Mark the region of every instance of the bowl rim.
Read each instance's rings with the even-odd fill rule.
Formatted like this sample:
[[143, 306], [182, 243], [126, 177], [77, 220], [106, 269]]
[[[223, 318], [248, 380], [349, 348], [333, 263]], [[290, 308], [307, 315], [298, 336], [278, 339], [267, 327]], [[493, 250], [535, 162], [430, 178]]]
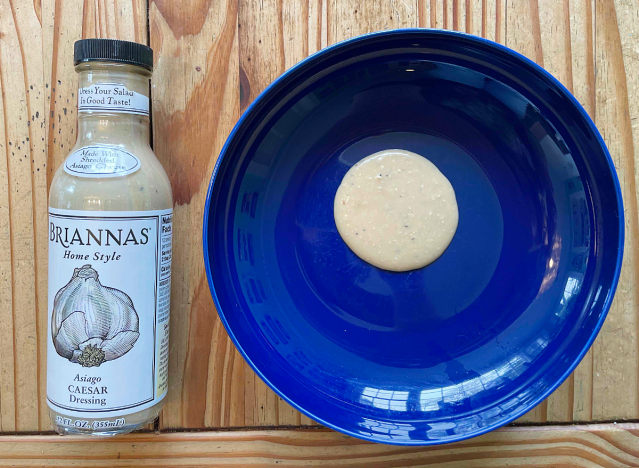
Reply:
[[[363, 440], [390, 445], [407, 446], [426, 446], [446, 444], [465, 440], [485, 434], [510, 423], [535, 408], [561, 385], [570, 375], [582, 360], [591, 347], [607, 316], [617, 288], [623, 260], [625, 231], [625, 220], [621, 188], [613, 160], [601, 135], [592, 119], [572, 93], [556, 78], [549, 72], [525, 56], [499, 43], [487, 39], [462, 32], [428, 28], [404, 28], [378, 31], [357, 36], [341, 41], [315, 52], [291, 67], [279, 76], [260, 93], [248, 106], [235, 124], [219, 154], [211, 177], [205, 203], [202, 233], [204, 260], [208, 284], [218, 315], [234, 345], [259, 378], [281, 398], [293, 407], [313, 420], [335, 431]], [[406, 34], [417, 34], [455, 38], [494, 48], [513, 59], [531, 67], [537, 73], [547, 80], [570, 101], [583, 118], [595, 137], [606, 158], [612, 177], [615, 189], [618, 213], [619, 230], [617, 255], [615, 269], [610, 291], [604, 301], [600, 317], [589, 338], [577, 356], [562, 375], [542, 393], [523, 408], [502, 420], [470, 433], [453, 436], [444, 440], [423, 439], [419, 440], [411, 439], [388, 440], [362, 434], [333, 424], [307, 410], [289, 398], [266, 377], [247, 355], [231, 329], [222, 310], [213, 281], [208, 247], [209, 241], [208, 227], [214, 186], [222, 162], [232, 141], [250, 114], [269, 94], [300, 69], [316, 59], [357, 43], [385, 36], [400, 36]]]

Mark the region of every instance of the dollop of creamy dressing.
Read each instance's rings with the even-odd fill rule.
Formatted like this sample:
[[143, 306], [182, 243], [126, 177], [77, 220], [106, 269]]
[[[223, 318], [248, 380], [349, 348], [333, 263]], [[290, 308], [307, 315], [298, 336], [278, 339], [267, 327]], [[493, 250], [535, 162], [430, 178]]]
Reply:
[[355, 254], [367, 262], [382, 269], [394, 271], [408, 271], [426, 266], [441, 256], [451, 242], [458, 226], [459, 213], [454, 190], [450, 182], [431, 161], [413, 152], [396, 149], [389, 149], [371, 155], [356, 163], [345, 175], [336, 193], [334, 204], [334, 215], [337, 228], [343, 240]]

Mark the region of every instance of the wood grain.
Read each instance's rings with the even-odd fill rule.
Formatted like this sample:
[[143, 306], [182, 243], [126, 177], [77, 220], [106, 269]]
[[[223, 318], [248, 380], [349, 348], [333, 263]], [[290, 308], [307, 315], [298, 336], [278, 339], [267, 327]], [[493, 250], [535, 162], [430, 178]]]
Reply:
[[[42, 54], [42, 31], [40, 25], [41, 8], [30, 2], [16, 2], [2, 1], [0, 5], [0, 83], [2, 87], [2, 106], [4, 117], [6, 164], [0, 171], [5, 172], [8, 207], [5, 229], [8, 229], [10, 249], [4, 250], [3, 255], [9, 253], [9, 263], [1, 274], [11, 286], [11, 303], [1, 310], [2, 348], [1, 368], [2, 380], [0, 400], [3, 430], [27, 430], [38, 428], [44, 393], [42, 383], [38, 378], [42, 370], [44, 354], [39, 351], [38, 345], [46, 318], [46, 261], [47, 201], [45, 135], [45, 96]], [[34, 56], [40, 60], [30, 60]]]
[[5, 156], [0, 163], [0, 290], [0, 418], [0, 426], [3, 431], [31, 431], [50, 427], [45, 398], [46, 379], [47, 265], [47, 196], [50, 177], [67, 153], [75, 139], [76, 122], [74, 93], [77, 85], [72, 63], [72, 42], [82, 37], [125, 37], [144, 41], [146, 20], [143, 0], [112, 2], [46, 1], [42, 3], [29, 0], [1, 0], [0, 5], [0, 77], [3, 129], [0, 146]]
[[154, 149], [170, 177], [174, 195], [174, 240], [172, 282], [169, 395], [161, 421], [163, 427], [202, 427], [244, 425], [244, 363], [231, 344], [216, 313], [206, 279], [201, 249], [202, 219], [207, 186], [218, 154], [227, 136], [240, 114], [240, 88], [239, 84], [237, 0], [210, 2], [195, 0], [180, 2], [155, 0], [150, 3], [150, 29], [151, 45], [156, 54], [153, 88], [153, 107]]
[[605, 425], [568, 428], [534, 429], [506, 429], [463, 442], [430, 448], [402, 447], [368, 443], [326, 430], [209, 432], [153, 434], [140, 434], [99, 441], [87, 438], [62, 438], [51, 436], [6, 436], [0, 439], [0, 466], [29, 467], [49, 466], [80, 467], [133, 467], [142, 466], [165, 467], [227, 467], [231, 466], [254, 467], [284, 466], [291, 467], [326, 466], [352, 468], [419, 467], [502, 467], [506, 466], [529, 467], [588, 467], [639, 467], [639, 433], [637, 425]]
[[[595, 70], [594, 55], [595, 51], [594, 32], [594, 21], [595, 15], [594, 2], [587, 0], [573, 8], [569, 7], [570, 15], [571, 47], [573, 78], [570, 89], [591, 117], [595, 118]], [[592, 402], [593, 352], [591, 348], [568, 381], [569, 386], [572, 382], [572, 404], [570, 404], [571, 394], [564, 400], [564, 404], [572, 406], [572, 420], [577, 421], [588, 421], [592, 419]]]
[[[149, 0], [130, 0], [0, 0], [0, 203], [0, 431], [37, 431], [50, 427], [44, 395], [46, 383], [46, 196], [52, 176], [76, 140], [76, 77], [72, 63], [73, 41], [83, 37], [111, 37], [150, 43], [155, 50], [155, 71], [152, 90], [154, 147], [171, 178], [175, 197], [175, 237], [169, 399], [161, 420], [163, 428], [201, 428], [314, 424], [276, 396], [249, 368], [229, 340], [215, 312], [206, 281], [201, 252], [201, 214], [210, 173], [224, 141], [243, 110], [270, 82], [297, 62], [327, 45], [361, 34], [383, 29], [411, 27], [443, 27], [472, 33], [503, 43], [543, 65], [571, 90], [597, 124], [608, 145], [620, 177], [624, 197], [627, 233], [624, 266], [615, 302], [598, 340], [572, 376], [546, 401], [523, 418], [521, 422], [560, 422], [639, 418], [639, 290], [637, 162], [639, 132], [639, 4], [629, 0], [222, 0]], [[585, 457], [582, 466], [597, 462]]]
[[146, 26], [147, 20], [145, 0], [44, 0], [43, 2], [50, 14], [45, 15], [45, 20], [52, 21], [52, 25], [45, 24], [44, 28], [51, 36], [45, 40], [44, 54], [45, 60], [45, 85], [50, 97], [48, 104], [48, 182], [49, 186], [56, 170], [68, 154], [76, 139], [77, 117], [76, 113], [77, 101], [77, 77], [73, 64], [73, 45], [78, 39], [98, 37], [136, 41], [147, 44]]
[[597, 3], [595, 40], [596, 98], [595, 121], [608, 146], [618, 174], [624, 199], [626, 235], [625, 240], [625, 260], [612, 309], [593, 348], [594, 361], [593, 372], [593, 418], [611, 417], [616, 419], [636, 417], [639, 408], [637, 387], [638, 375], [638, 338], [637, 334], [639, 306], [638, 238], [639, 234], [635, 177], [635, 151], [629, 111], [629, 99], [625, 63], [617, 18], [622, 15], [623, 11], [617, 12], [617, 3]]

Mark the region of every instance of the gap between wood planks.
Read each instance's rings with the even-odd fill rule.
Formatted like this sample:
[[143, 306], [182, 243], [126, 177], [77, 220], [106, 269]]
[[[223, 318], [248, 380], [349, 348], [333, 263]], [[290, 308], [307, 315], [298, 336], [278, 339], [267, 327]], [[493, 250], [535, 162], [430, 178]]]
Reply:
[[[518, 431], [533, 431], [572, 430], [579, 431], [620, 430], [639, 431], [639, 419], [618, 421], [610, 420], [595, 421], [585, 424], [577, 424], [573, 422], [563, 422], [543, 423], [539, 422], [511, 423], [489, 432]], [[322, 425], [311, 426], [307, 425], [282, 425], [260, 426], [219, 427], [197, 428], [173, 428], [159, 429], [159, 419], [154, 422], [154, 429], [141, 429], [119, 437], [133, 436], [137, 434], [169, 434], [217, 432], [223, 433], [232, 432], [254, 432], [277, 431], [302, 431], [339, 432]], [[0, 433], [0, 444], [4, 436], [58, 436], [55, 431], [11, 431]], [[81, 440], [83, 436], [65, 436], [67, 440], [76, 439]]]

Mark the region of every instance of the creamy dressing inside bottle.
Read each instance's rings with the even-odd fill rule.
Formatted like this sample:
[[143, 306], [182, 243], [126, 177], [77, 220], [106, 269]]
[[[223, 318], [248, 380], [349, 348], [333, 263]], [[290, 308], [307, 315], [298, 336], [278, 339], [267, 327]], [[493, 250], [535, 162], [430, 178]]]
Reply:
[[51, 184], [49, 202], [49, 312], [47, 396], [52, 422], [56, 432], [109, 435], [134, 430], [154, 420], [160, 411], [168, 386], [168, 340], [172, 231], [172, 194], [168, 177], [149, 145], [149, 80], [151, 76], [152, 52], [148, 47], [122, 41], [94, 39], [78, 41], [75, 51], [76, 70], [79, 76], [78, 111], [78, 139], [69, 156], [57, 171]]

